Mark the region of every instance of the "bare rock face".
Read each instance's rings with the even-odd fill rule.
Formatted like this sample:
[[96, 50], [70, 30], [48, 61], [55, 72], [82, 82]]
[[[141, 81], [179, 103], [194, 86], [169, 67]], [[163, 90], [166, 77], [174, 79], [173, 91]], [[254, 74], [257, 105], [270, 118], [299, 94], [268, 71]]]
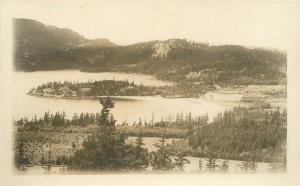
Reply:
[[189, 46], [190, 43], [184, 39], [171, 39], [164, 41], [160, 41], [153, 46], [154, 52], [152, 55], [153, 59], [154, 58], [166, 59], [169, 55], [172, 50], [176, 48], [177, 49], [183, 48], [181, 49], [183, 49]]
[[152, 57], [157, 58], [163, 58], [163, 59], [168, 57], [168, 54], [171, 50], [171, 48], [168, 43], [160, 42], [158, 43], [157, 43], [153, 46], [154, 52], [152, 55]]

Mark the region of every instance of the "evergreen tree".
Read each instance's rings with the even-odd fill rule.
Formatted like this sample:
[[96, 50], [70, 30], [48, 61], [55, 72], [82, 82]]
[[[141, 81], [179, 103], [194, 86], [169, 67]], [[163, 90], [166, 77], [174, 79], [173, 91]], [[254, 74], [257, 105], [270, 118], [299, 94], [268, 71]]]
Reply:
[[[125, 170], [147, 168], [147, 161], [137, 161], [140, 163], [136, 163], [136, 157], [137, 147], [135, 147], [131, 144], [125, 144], [126, 135], [117, 131], [115, 124], [116, 122], [110, 114], [110, 110], [114, 105], [109, 97], [99, 100], [102, 105], [102, 109], [98, 121], [98, 128], [96, 132], [85, 140], [82, 145], [83, 149], [76, 151], [73, 157], [71, 157], [70, 164], [70, 169], [89, 170], [112, 171], [120, 171]], [[139, 160], [143, 159], [145, 160], [147, 156], [147, 152], [142, 149], [141, 144], [142, 140], [140, 140], [139, 149], [140, 152], [144, 152], [139, 154]], [[144, 156], [142, 159], [142, 155]]]
[[239, 166], [241, 169], [242, 170], [245, 172], [248, 172], [250, 165], [250, 161], [243, 161]]
[[136, 149], [135, 156], [136, 154], [135, 160], [132, 165], [134, 167], [139, 170], [144, 169], [149, 166], [148, 154], [148, 150], [143, 148], [142, 146], [144, 145], [143, 140], [141, 128], [139, 134], [139, 135], [136, 140]]
[[165, 128], [163, 134], [163, 135], [160, 141], [160, 144], [157, 144], [158, 149], [156, 152], [152, 152], [151, 155], [151, 166], [152, 166], [154, 170], [170, 170], [174, 169], [176, 165], [175, 164], [172, 160], [172, 154], [173, 154], [170, 150], [169, 146], [166, 143], [165, 132]]
[[51, 157], [52, 159], [51, 154], [52, 156], [51, 147], [51, 143], [49, 146], [48, 157], [47, 166], [47, 170], [50, 171], [51, 167]]
[[201, 171], [202, 169], [202, 160], [200, 159], [198, 163], [198, 166]]
[[45, 112], [44, 116], [44, 120], [45, 124], [49, 124], [50, 121], [48, 120], [50, 119], [49, 116], [49, 112]]
[[177, 155], [174, 157], [176, 167], [180, 169], [180, 170], [184, 170], [183, 169], [184, 164], [187, 164], [191, 162], [186, 158], [184, 157], [186, 156], [184, 152], [180, 152], [175, 154]]
[[27, 155], [25, 153], [25, 144], [21, 136], [18, 138], [20, 139], [17, 145], [16, 146], [15, 161], [15, 165], [19, 170], [23, 170], [23, 166], [25, 166], [29, 164], [29, 161]]
[[221, 168], [223, 172], [228, 172], [229, 168], [229, 164], [228, 160], [224, 160], [222, 163]]
[[210, 171], [214, 171], [217, 166], [216, 161], [211, 155], [210, 155], [208, 159], [207, 158], [206, 166], [209, 170]]
[[141, 150], [143, 145], [144, 145], [142, 136], [142, 132], [140, 128], [139, 134], [136, 140], [137, 154], [138, 156]]
[[183, 170], [183, 165], [190, 162], [185, 157], [185, 153], [180, 152], [176, 153], [176, 148], [174, 144], [170, 145], [166, 143], [166, 139], [165, 134], [166, 129], [165, 128], [162, 137], [160, 141], [160, 144], [157, 144], [158, 149], [156, 152], [152, 152], [151, 155], [150, 159], [151, 165], [152, 166], [154, 170], [161, 170], [165, 171], [170, 170], [177, 168], [181, 170]]
[[40, 161], [40, 163], [42, 166], [45, 162], [45, 158], [43, 153]]

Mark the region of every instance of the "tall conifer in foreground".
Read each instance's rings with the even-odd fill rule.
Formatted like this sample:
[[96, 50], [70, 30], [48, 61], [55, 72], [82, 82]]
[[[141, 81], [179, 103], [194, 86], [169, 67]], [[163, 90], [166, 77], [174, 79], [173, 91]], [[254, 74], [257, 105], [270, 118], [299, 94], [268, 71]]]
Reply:
[[[91, 170], [108, 171], [139, 170], [147, 167], [147, 161], [141, 161], [138, 163], [136, 163], [136, 148], [134, 145], [125, 143], [126, 138], [126, 134], [118, 132], [115, 125], [115, 121], [110, 113], [110, 109], [115, 106], [109, 97], [99, 100], [102, 105], [102, 109], [98, 121], [98, 128], [93, 135], [90, 136], [82, 143], [83, 149], [76, 151], [70, 162], [70, 169], [79, 170]], [[144, 151], [143, 156], [147, 156], [148, 155], [140, 145], [140, 151]]]

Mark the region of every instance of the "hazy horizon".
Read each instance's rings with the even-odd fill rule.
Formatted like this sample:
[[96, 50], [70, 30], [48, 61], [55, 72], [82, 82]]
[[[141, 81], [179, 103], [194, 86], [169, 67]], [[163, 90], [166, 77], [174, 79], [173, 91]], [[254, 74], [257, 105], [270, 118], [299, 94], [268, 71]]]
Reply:
[[166, 1], [162, 2], [156, 1], [144, 1], [136, 2], [128, 0], [129, 1], [105, 1], [97, 2], [91, 1], [87, 2], [79, 1], [73, 2], [65, 1], [56, 6], [54, 1], [41, 2], [31, 1], [24, 3], [18, 2], [18, 6], [13, 13], [13, 17], [17, 17], [31, 19], [41, 22], [47, 25], [52, 25], [63, 28], [68, 28], [80, 34], [89, 39], [105, 38], [119, 45], [128, 45], [136, 43], [154, 40], [164, 40], [174, 38], [180, 38], [217, 45], [227, 44], [279, 49], [286, 49], [288, 45], [287, 34], [289, 29], [290, 23], [297, 20], [290, 19], [290, 4], [281, 3], [235, 2], [224, 2], [220, 3], [214, 2], [198, 2], [193, 0], [187, 1]]
[[55, 25], [51, 25], [37, 20], [35, 19], [19, 17], [14, 17], [12, 18], [20, 19], [24, 19], [36, 21], [41, 23], [47, 26], [54, 26], [60, 29], [69, 29], [77, 33], [87, 39], [92, 39], [90, 40], [97, 39], [106, 39], [110, 41], [118, 46], [125, 46], [132, 45], [140, 43], [144, 43], [154, 41], [163, 41], [175, 39], [185, 39], [188, 41], [200, 43], [205, 43], [210, 45], [211, 46], [230, 45], [238, 45], [243, 46], [249, 48], [259, 48], [273, 50], [278, 50], [284, 52], [285, 52], [285, 49], [281, 48], [277, 48], [265, 46], [252, 46], [241, 44], [223, 43], [212, 43], [205, 41], [201, 41], [190, 39], [185, 38], [181, 37], [177, 37], [161, 39], [156, 39], [150, 40], [140, 41], [133, 43], [121, 44], [113, 42], [111, 38], [106, 38], [102, 37], [96, 38], [88, 38], [81, 33], [78, 32], [70, 28], [64, 27], [60, 27]]

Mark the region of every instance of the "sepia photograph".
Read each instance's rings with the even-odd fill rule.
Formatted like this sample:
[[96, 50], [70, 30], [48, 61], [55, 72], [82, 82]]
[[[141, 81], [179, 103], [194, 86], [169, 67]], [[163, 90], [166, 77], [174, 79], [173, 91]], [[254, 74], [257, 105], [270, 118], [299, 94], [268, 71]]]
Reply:
[[[190, 0], [186, 1], [135, 1], [131, 0], [117, 1], [56, 1], [48, 0], [41, 2], [32, 0], [27, 3], [16, 0], [11, 2], [3, 1], [2, 7], [7, 7], [6, 19], [1, 19], [2, 23], [9, 32], [1, 50], [12, 58], [1, 58], [3, 75], [9, 75], [8, 81], [3, 83], [3, 87], [9, 84], [7, 99], [3, 104], [10, 103], [10, 109], [2, 109], [10, 123], [1, 123], [9, 126], [11, 132], [5, 132], [10, 140], [6, 145], [11, 151], [9, 158], [10, 168], [9, 175], [20, 177], [66, 175], [70, 176], [83, 175], [150, 175], [191, 175], [196, 176], [265, 175], [287, 175], [289, 168], [289, 138], [288, 130], [293, 131], [288, 117], [293, 110], [288, 108], [288, 94], [291, 89], [288, 71], [291, 39], [288, 35], [300, 12], [295, 10], [300, 5], [286, 2], [245, 2], [237, 1], [211, 2]], [[10, 46], [11, 50], [7, 53], [5, 48]]]

